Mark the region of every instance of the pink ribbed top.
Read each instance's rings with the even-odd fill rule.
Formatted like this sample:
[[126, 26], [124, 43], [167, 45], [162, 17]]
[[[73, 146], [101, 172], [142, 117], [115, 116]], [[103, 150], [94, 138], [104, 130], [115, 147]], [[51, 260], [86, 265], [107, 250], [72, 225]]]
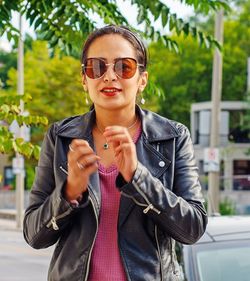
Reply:
[[[118, 172], [117, 167], [113, 165], [107, 168], [99, 163], [99, 169], [98, 167], [100, 182], [101, 196], [101, 200], [100, 221], [97, 235], [91, 259], [89, 281], [127, 281], [126, 274], [123, 267], [118, 245], [118, 237], [117, 226], [119, 209], [120, 199], [120, 191], [116, 188], [115, 183]], [[141, 127], [139, 127], [133, 139], [136, 144], [137, 141], [141, 133]]]

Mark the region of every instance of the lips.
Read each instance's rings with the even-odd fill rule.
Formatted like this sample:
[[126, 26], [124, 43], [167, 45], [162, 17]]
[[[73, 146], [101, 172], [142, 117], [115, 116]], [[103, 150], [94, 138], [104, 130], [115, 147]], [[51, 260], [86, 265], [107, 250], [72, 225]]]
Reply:
[[120, 91], [121, 93], [121, 89], [113, 87], [106, 87], [102, 89], [101, 90], [100, 92], [106, 96], [114, 96], [118, 94]]

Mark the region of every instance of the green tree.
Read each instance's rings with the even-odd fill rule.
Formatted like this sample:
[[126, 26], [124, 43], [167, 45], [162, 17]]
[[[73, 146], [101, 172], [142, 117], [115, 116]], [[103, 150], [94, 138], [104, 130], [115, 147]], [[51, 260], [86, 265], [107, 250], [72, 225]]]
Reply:
[[8, 128], [15, 119], [19, 126], [26, 125], [28, 126], [42, 124], [47, 126], [47, 118], [43, 117], [30, 115], [28, 116], [23, 116], [19, 106], [21, 98], [24, 103], [30, 101], [31, 97], [27, 95], [22, 96], [18, 96], [10, 91], [0, 91], [0, 118], [1, 122], [0, 129], [0, 153], [5, 153], [10, 154], [14, 152], [22, 154], [29, 158], [33, 156], [37, 159], [40, 151], [40, 147], [29, 142], [25, 142], [22, 137], [15, 138], [14, 134], [10, 132]]
[[16, 67], [17, 57], [16, 52], [12, 51], [13, 52], [7, 52], [3, 50], [0, 50], [0, 88], [4, 88], [5, 89], [7, 87], [6, 83], [7, 79], [7, 75], [8, 71], [11, 67]]
[[[178, 54], [171, 52], [164, 47], [161, 42], [151, 44], [149, 49], [150, 55], [153, 60], [150, 67], [150, 75], [154, 80], [163, 90], [165, 94], [166, 102], [160, 102], [160, 112], [170, 118], [179, 120], [189, 126], [190, 107], [193, 102], [209, 101], [211, 97], [212, 61], [212, 52], [203, 48], [199, 48], [191, 37], [183, 38], [184, 37], [174, 38], [177, 41], [180, 47], [181, 52]], [[250, 56], [250, 50], [249, 41], [250, 35], [249, 16], [246, 12], [246, 8], [243, 7], [232, 14], [227, 16], [224, 25], [223, 66], [223, 73], [222, 100], [244, 100], [246, 95], [246, 67], [247, 57]], [[209, 20], [210, 24], [207, 28], [209, 29], [213, 21]]]
[[[86, 105], [83, 90], [81, 83], [80, 66], [80, 61], [69, 56], [60, 56], [57, 51], [51, 59], [47, 43], [44, 41], [34, 41], [32, 44], [32, 49], [26, 52], [24, 59], [25, 68], [24, 72], [25, 80], [25, 85], [24, 85], [26, 93], [30, 93], [32, 96], [32, 102], [26, 104], [26, 108], [31, 114], [46, 115], [50, 123], [57, 121], [70, 115], [80, 114], [88, 109], [88, 105]], [[8, 74], [8, 78], [7, 85], [13, 89], [17, 88], [17, 71], [13, 67]]]
[[177, 39], [181, 49], [181, 53], [179, 55], [168, 50], [160, 43], [154, 43], [150, 45], [149, 50], [152, 61], [149, 68], [149, 75], [163, 90], [165, 98], [160, 104], [160, 113], [168, 117], [169, 118], [177, 120], [187, 125], [189, 125], [191, 103], [195, 102], [208, 100], [210, 96], [212, 67], [211, 63], [212, 59], [212, 54], [206, 50], [199, 48], [192, 38], [189, 37], [185, 39], [181, 38]]
[[[17, 44], [19, 32], [11, 23], [13, 12], [20, 12], [30, 23], [43, 39], [48, 41], [51, 49], [57, 46], [68, 53], [74, 54], [79, 53], [79, 47], [82, 41], [97, 25], [93, 16], [97, 16], [106, 24], [111, 23], [122, 24], [128, 26], [128, 21], [119, 9], [116, 1], [101, 0], [85, 1], [77, 0], [73, 1], [69, 0], [62, 1], [56, 0], [47, 1], [19, 0], [14, 0], [10, 1], [0, 1], [0, 35], [6, 33], [9, 41], [14, 40]], [[201, 32], [196, 26], [192, 26], [187, 22], [171, 13], [169, 7], [158, 0], [131, 0], [131, 4], [135, 6], [138, 12], [137, 22], [144, 25], [144, 33], [148, 38], [161, 40], [163, 44], [169, 48], [178, 49], [176, 41], [171, 40], [168, 35], [168, 31], [175, 31], [178, 35], [182, 34], [191, 35], [199, 40], [200, 44], [209, 46], [218, 44], [212, 37]], [[0, 117], [7, 125], [11, 120], [18, 119], [21, 124], [26, 120], [20, 113], [17, 102], [14, 104], [5, 97], [1, 100]], [[224, 1], [216, 1], [204, 0], [200, 1], [194, 0], [188, 0], [184, 1], [180, 1], [192, 6], [197, 9], [207, 12], [211, 9], [217, 9], [222, 6], [228, 8]], [[9, 135], [8, 131], [5, 126], [0, 125], [0, 129], [2, 133], [2, 141], [7, 143], [8, 145], [13, 144], [13, 136]], [[160, 19], [164, 31], [163, 34], [154, 28], [154, 21]], [[50, 81], [46, 79], [45, 83], [41, 87], [45, 87], [54, 80], [52, 76]], [[39, 119], [33, 119], [29, 115], [28, 124], [32, 124]], [[8, 152], [7, 146], [1, 146], [1, 152]], [[60, 97], [60, 92], [56, 92]], [[41, 67], [38, 63], [37, 68]], [[37, 71], [35, 67], [34, 71]]]
[[[8, 87], [7, 84], [8, 72], [10, 68], [17, 68], [17, 53], [16, 51], [17, 47], [15, 44], [10, 52], [3, 50], [0, 49], [0, 88], [5, 89]], [[33, 38], [27, 34], [25, 35], [24, 46], [24, 52], [25, 52], [30, 49], [31, 49], [31, 45], [33, 40]]]
[[[63, 1], [53, 0], [47, 1], [14, 0], [10, 1], [0, 1], [0, 34], [6, 32], [9, 39], [13, 38], [17, 40], [18, 32], [11, 23], [12, 12], [15, 11], [21, 12], [34, 28], [36, 31], [39, 30], [44, 39], [49, 41], [51, 47], [58, 45], [66, 51], [74, 53], [81, 42], [97, 25], [94, 18], [98, 17], [106, 24], [112, 23], [121, 24], [128, 26], [129, 24], [122, 11], [118, 8], [117, 1], [105, 0], [82, 1], [78, 0], [73, 1], [67, 0]], [[148, 38], [162, 40], [163, 43], [170, 48], [177, 48], [176, 42], [170, 39], [168, 33], [170, 31], [174, 31], [178, 34], [183, 33], [187, 35], [190, 34], [199, 40], [201, 44], [208, 44], [206, 45], [216, 44], [212, 37], [203, 33], [194, 26], [173, 14], [167, 5], [158, 0], [131, 0], [131, 3], [137, 11], [137, 22], [144, 27], [144, 33]], [[179, 1], [194, 7], [194, 9], [207, 13], [210, 9], [217, 9], [221, 7], [229, 9], [225, 1], [215, 0], [214, 1], [206, 0], [199, 1], [193, 0]], [[154, 24], [155, 20], [160, 20], [163, 28], [162, 33], [155, 29]]]

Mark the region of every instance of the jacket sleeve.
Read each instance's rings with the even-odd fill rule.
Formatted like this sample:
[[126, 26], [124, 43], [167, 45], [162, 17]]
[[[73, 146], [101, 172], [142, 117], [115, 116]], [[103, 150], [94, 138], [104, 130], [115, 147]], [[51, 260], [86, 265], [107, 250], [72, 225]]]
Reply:
[[58, 239], [62, 233], [62, 231], [66, 228], [70, 221], [70, 217], [76, 212], [87, 204], [88, 200], [85, 198], [79, 208], [76, 208], [70, 205], [63, 197], [63, 187], [65, 182], [57, 186], [56, 184], [54, 171], [55, 137], [55, 125], [52, 125], [48, 131], [43, 142], [39, 161], [36, 170], [36, 174], [30, 195], [29, 205], [25, 213], [23, 225], [23, 231], [24, 237], [28, 244], [35, 248], [44, 248], [53, 245]]
[[124, 195], [132, 198], [137, 205], [141, 206], [144, 214], [150, 216], [154, 221], [167, 235], [184, 244], [190, 244], [194, 243], [201, 237], [205, 230], [207, 223], [207, 217], [205, 209], [203, 205], [203, 198], [201, 192], [201, 188], [198, 177], [198, 171], [194, 156], [193, 146], [188, 129], [184, 126], [179, 127], [180, 136], [175, 139], [176, 142], [174, 160], [173, 186], [171, 190], [165, 187], [160, 180], [154, 177], [146, 167], [139, 162], [132, 180], [127, 184], [119, 173], [117, 180], [117, 185]]

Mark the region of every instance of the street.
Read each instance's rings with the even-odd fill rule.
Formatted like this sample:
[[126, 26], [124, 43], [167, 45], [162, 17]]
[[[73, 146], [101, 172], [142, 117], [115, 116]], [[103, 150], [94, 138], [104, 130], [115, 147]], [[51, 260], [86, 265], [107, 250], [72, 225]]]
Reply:
[[53, 247], [51, 247], [48, 249], [37, 250], [33, 249], [26, 243], [24, 239], [21, 231], [7, 230], [0, 230], [0, 281], [47, 281], [47, 272], [51, 255], [52, 255]]

